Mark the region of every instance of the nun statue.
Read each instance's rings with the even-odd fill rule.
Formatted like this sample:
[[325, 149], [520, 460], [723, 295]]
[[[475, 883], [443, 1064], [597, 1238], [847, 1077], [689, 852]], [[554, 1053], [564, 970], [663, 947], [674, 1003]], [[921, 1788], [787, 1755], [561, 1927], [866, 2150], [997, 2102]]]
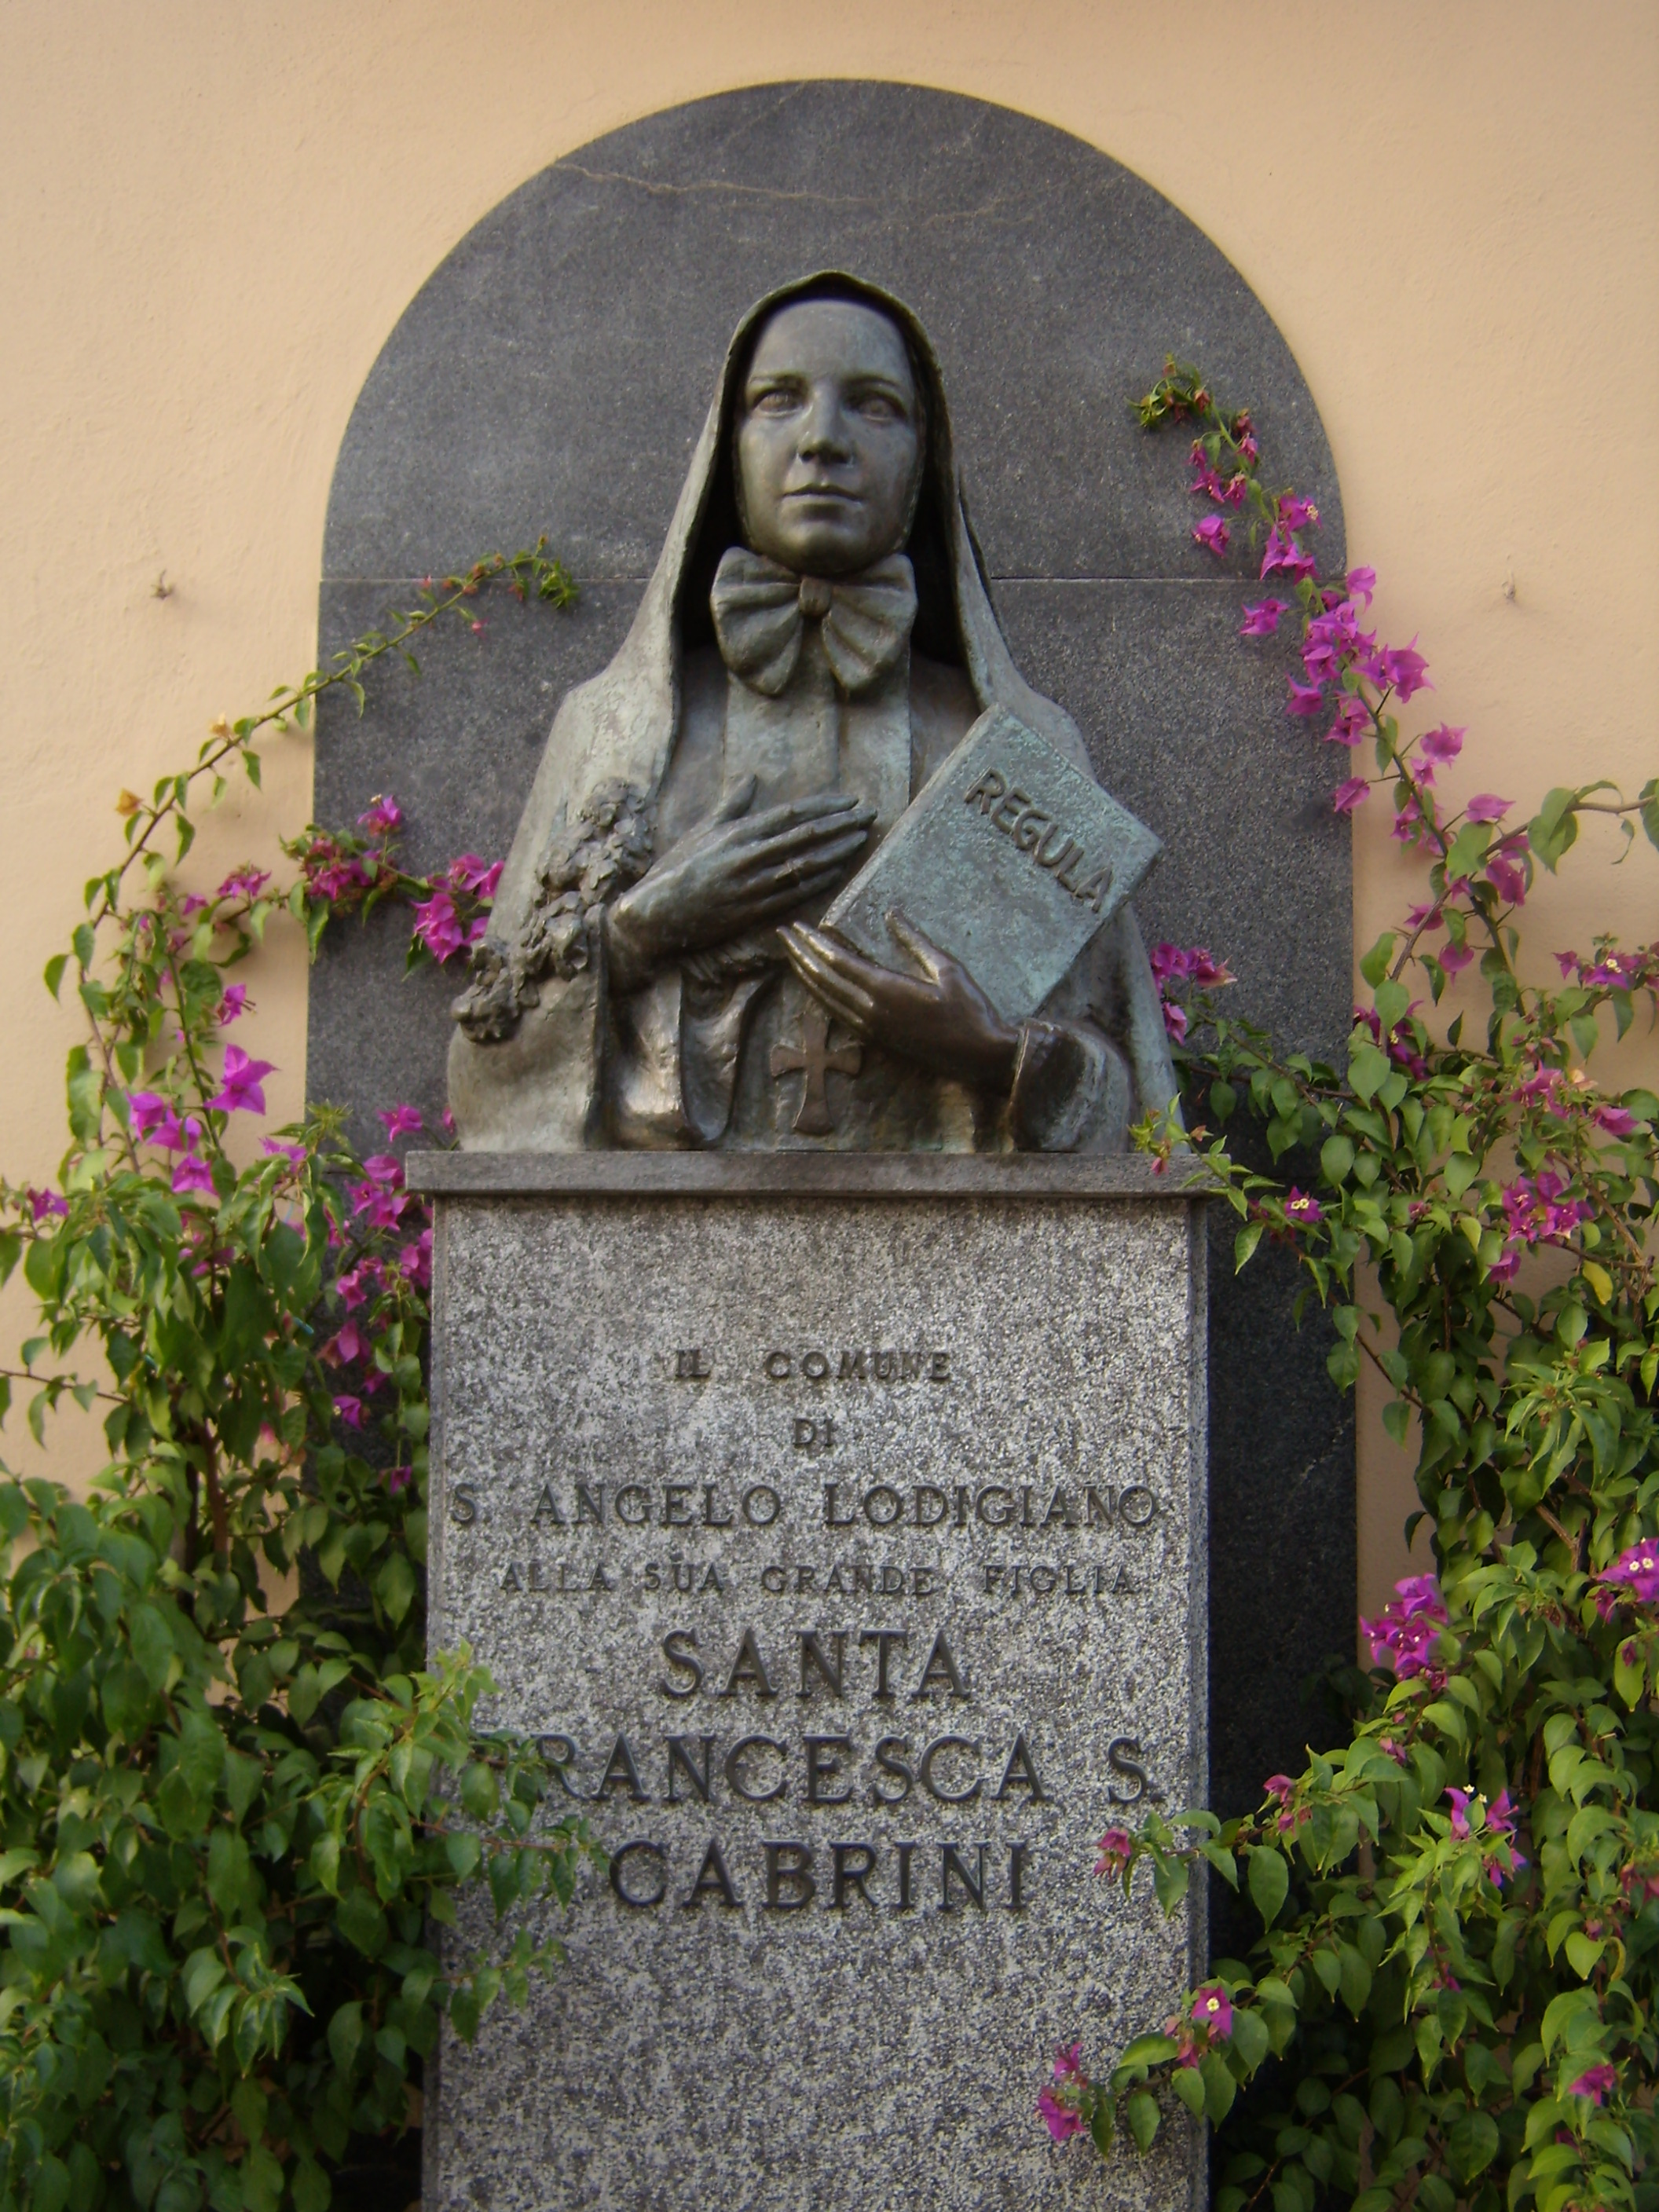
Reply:
[[737, 328], [658, 563], [626, 641], [607, 668], [562, 702], [498, 888], [489, 933], [455, 1009], [448, 1084], [462, 1146], [483, 1151], [567, 1151], [587, 1147], [1115, 1152], [1136, 1114], [1168, 1107], [1176, 1091], [1158, 994], [1132, 908], [1124, 904], [1029, 1020], [1005, 1020], [963, 965], [891, 911], [892, 963], [880, 965], [817, 923], [835, 892], [877, 847], [984, 710], [1002, 706], [1091, 774], [1078, 727], [1019, 676], [996, 620], [962, 503], [941, 373], [921, 324], [897, 300], [846, 275], [824, 272], [764, 298]]

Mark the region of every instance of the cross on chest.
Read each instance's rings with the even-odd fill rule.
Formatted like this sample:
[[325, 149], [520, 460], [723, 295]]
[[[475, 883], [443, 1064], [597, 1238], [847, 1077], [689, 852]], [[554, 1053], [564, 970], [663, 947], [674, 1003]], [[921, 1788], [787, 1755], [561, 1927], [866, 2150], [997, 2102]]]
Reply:
[[856, 1045], [829, 1049], [830, 1016], [815, 999], [805, 1000], [801, 1016], [801, 1043], [797, 1047], [777, 1044], [770, 1053], [770, 1072], [775, 1079], [799, 1072], [805, 1077], [800, 1103], [792, 1127], [795, 1133], [819, 1136], [833, 1133], [835, 1124], [828, 1103], [826, 1077], [830, 1071], [854, 1077], [861, 1069], [862, 1048]]

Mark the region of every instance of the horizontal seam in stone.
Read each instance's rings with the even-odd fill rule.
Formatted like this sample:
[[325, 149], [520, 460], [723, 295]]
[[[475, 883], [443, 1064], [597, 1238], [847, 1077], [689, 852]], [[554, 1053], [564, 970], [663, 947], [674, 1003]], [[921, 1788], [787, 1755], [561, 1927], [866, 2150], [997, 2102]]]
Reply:
[[[1218, 590], [1258, 587], [1255, 579], [1202, 576], [1190, 577], [1155, 574], [1044, 574], [994, 572], [988, 576], [992, 586], [1031, 584], [1055, 586], [1149, 585]], [[319, 580], [324, 587], [416, 587], [425, 580], [412, 576], [325, 575]], [[578, 588], [625, 585], [645, 587], [651, 580], [648, 574], [599, 574], [572, 577]]]

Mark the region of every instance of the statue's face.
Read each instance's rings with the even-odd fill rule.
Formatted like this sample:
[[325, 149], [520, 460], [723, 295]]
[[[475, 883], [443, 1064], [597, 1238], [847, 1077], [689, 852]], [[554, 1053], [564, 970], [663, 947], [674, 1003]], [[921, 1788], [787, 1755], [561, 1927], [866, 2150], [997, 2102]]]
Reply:
[[921, 410], [908, 350], [898, 329], [880, 312], [852, 301], [810, 300], [785, 306], [770, 318], [758, 339], [744, 388], [736, 445], [742, 509], [751, 549], [802, 573], [832, 577], [860, 569], [902, 545], [908, 526], [922, 447]]

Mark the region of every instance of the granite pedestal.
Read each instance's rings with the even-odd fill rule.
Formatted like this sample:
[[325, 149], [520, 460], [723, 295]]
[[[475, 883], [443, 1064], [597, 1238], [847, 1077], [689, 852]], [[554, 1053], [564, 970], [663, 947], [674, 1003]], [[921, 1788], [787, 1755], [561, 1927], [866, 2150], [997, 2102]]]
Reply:
[[498, 2007], [472, 2051], [447, 2038], [428, 2081], [428, 2210], [690, 2212], [1194, 2206], [1202, 2197], [1201, 2153], [1178, 2105], [1152, 2160], [1054, 2149], [1033, 2109], [1054, 2045], [1080, 2035], [1095, 2056], [1160, 2021], [1202, 1963], [1202, 1927], [1093, 1878], [1093, 1841], [1111, 1820], [1201, 1799], [1206, 1784], [1206, 1324], [1204, 1203], [1133, 1161], [601, 1153], [564, 1157], [424, 1156], [410, 1179], [436, 1196], [430, 1642], [471, 1644], [499, 1686], [487, 1718], [540, 1737], [613, 1858], [570, 1915], [568, 1966], [519, 2013]]

